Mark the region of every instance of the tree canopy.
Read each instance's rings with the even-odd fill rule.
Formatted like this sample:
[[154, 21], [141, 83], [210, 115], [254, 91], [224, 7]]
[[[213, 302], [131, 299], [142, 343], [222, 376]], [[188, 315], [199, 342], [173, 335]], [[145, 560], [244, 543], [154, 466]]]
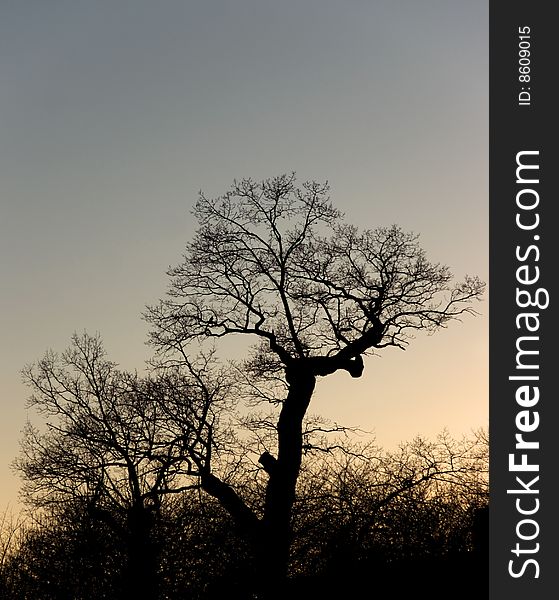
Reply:
[[188, 244], [183, 262], [169, 271], [171, 282], [168, 298], [148, 311], [148, 320], [153, 324], [152, 341], [161, 349], [176, 351], [193, 341], [233, 334], [248, 334], [260, 339], [265, 356], [258, 355], [252, 364], [261, 371], [290, 366], [299, 359], [318, 376], [343, 368], [355, 377], [362, 373], [361, 355], [388, 346], [406, 347], [415, 330], [434, 331], [466, 313], [474, 313], [472, 302], [480, 298], [485, 285], [475, 276], [454, 284], [449, 267], [428, 261], [416, 235], [394, 225], [360, 232], [356, 227], [344, 223], [342, 213], [330, 203], [328, 185], [308, 181], [297, 187], [294, 175], [283, 175], [259, 183], [247, 178], [235, 183], [227, 193], [214, 200], [201, 194], [193, 212], [200, 225], [192, 242]]

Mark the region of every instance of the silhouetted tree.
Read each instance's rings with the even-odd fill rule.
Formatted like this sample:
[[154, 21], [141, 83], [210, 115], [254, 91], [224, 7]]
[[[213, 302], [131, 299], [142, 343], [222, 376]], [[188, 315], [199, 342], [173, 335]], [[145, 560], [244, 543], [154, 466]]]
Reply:
[[228, 383], [215, 371], [211, 386], [206, 381], [202, 386], [200, 374], [209, 369], [208, 357], [186, 371], [170, 369], [155, 376], [144, 376], [119, 370], [114, 363], [108, 361], [99, 338], [85, 335], [73, 337], [71, 347], [61, 355], [50, 352], [40, 361], [24, 370], [24, 375], [33, 392], [28, 403], [47, 419], [46, 426], [40, 429], [28, 423], [24, 432], [21, 456], [14, 462], [23, 477], [22, 499], [30, 506], [58, 511], [68, 507], [106, 524], [125, 542], [127, 559], [126, 592], [130, 597], [152, 599], [156, 597], [159, 548], [154, 531], [164, 497], [198, 486], [199, 469], [220, 446], [218, 422], [225, 407]]
[[364, 367], [363, 356], [391, 346], [404, 348], [417, 330], [434, 332], [466, 313], [474, 313], [470, 303], [480, 298], [484, 285], [474, 276], [454, 285], [448, 267], [428, 261], [415, 236], [395, 226], [362, 231], [343, 223], [341, 213], [329, 202], [327, 185], [310, 181], [297, 188], [294, 176], [285, 175], [258, 183], [248, 179], [234, 183], [229, 192], [214, 200], [201, 195], [193, 211], [200, 225], [180, 265], [170, 270], [171, 284], [168, 298], [149, 310], [146, 316], [153, 327], [151, 338], [163, 360], [187, 359], [200, 342], [230, 336], [251, 336], [258, 345], [244, 366], [250, 392], [257, 398], [279, 403], [280, 408], [275, 427], [277, 442], [275, 452], [263, 452], [259, 461], [267, 477], [262, 513], [258, 515], [229, 484], [213, 473], [211, 462], [205, 463], [200, 471], [202, 488], [221, 502], [256, 547], [260, 562], [261, 593], [272, 595], [285, 578], [292, 536], [291, 519], [304, 446], [303, 423], [318, 378], [344, 370], [354, 377], [361, 377]]

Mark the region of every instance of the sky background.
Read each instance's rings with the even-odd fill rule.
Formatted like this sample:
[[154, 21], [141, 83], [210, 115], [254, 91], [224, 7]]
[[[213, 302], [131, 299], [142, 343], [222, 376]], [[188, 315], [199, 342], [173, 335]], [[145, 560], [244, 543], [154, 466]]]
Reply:
[[[40, 422], [25, 406], [28, 391], [20, 381], [21, 367], [40, 358], [48, 348], [64, 351], [74, 331], [101, 332], [111, 359], [125, 368], [141, 369], [151, 350], [145, 345], [147, 326], [140, 318], [144, 307], [163, 296], [167, 286], [166, 268], [177, 263], [196, 226], [189, 212], [201, 188], [209, 197], [224, 194], [235, 177], [261, 179], [296, 170], [299, 179], [329, 180], [333, 203], [344, 211], [348, 222], [371, 228], [395, 223], [418, 233], [431, 261], [446, 263], [459, 278], [472, 273], [488, 280], [488, 12], [486, 0], [283, 0], [192, 1], [104, 0], [1, 0], [0, 5], [0, 411], [0, 508], [17, 509], [18, 480], [10, 468], [26, 418]], [[406, 352], [389, 348], [381, 357], [369, 359], [360, 381], [341, 374], [322, 380], [310, 410], [343, 424], [374, 431], [379, 444], [389, 449], [419, 434], [432, 438], [445, 427], [456, 437], [488, 424], [488, 303], [486, 298], [476, 319], [468, 317], [433, 336], [419, 335]]]

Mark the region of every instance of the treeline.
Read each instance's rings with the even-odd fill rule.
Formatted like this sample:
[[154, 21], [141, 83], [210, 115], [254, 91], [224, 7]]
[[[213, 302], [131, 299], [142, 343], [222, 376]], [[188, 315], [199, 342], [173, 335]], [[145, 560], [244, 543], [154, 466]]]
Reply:
[[[417, 438], [391, 454], [349, 439], [324, 451], [310, 451], [301, 474], [293, 514], [293, 537], [289, 562], [289, 591], [292, 597], [353, 597], [364, 586], [372, 592], [381, 586], [393, 589], [397, 595], [424, 589], [432, 598], [475, 594], [483, 597], [487, 589], [487, 440], [484, 432], [478, 432], [472, 438], [457, 441], [444, 434], [432, 442]], [[24, 525], [15, 525], [5, 518], [2, 539], [1, 589], [3, 597], [18, 600], [72, 600], [145, 598], [174, 599], [252, 598], [260, 562], [224, 508], [214, 498], [195, 487], [168, 496], [134, 517], [132, 506], [125, 511], [100, 510], [84, 499], [53, 503], [51, 507], [29, 515]], [[261, 479], [257, 473], [243, 473], [239, 484], [244, 500], [258, 510], [255, 499], [260, 498]]]

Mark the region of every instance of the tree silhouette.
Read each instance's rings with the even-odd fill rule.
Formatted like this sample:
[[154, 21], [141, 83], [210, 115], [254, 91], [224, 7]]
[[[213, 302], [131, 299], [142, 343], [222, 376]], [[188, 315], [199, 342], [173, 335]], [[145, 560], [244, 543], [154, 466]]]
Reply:
[[256, 343], [255, 350], [243, 365], [253, 395], [280, 404], [275, 430], [277, 438], [276, 456], [266, 450], [259, 459], [267, 479], [262, 515], [255, 514], [233, 487], [213, 473], [210, 461], [200, 470], [202, 488], [221, 502], [256, 546], [260, 562], [261, 593], [272, 595], [286, 576], [291, 539], [291, 518], [304, 444], [303, 423], [318, 378], [343, 370], [353, 377], [360, 377], [364, 369], [363, 357], [390, 346], [405, 348], [417, 330], [434, 332], [466, 313], [474, 313], [472, 302], [479, 299], [485, 286], [476, 276], [454, 284], [448, 267], [428, 261], [415, 236], [395, 226], [361, 231], [344, 223], [340, 211], [333, 207], [328, 196], [328, 185], [309, 181], [297, 187], [294, 175], [284, 175], [258, 183], [248, 178], [234, 183], [228, 193], [214, 200], [201, 193], [193, 212], [200, 225], [184, 256], [183, 262], [169, 271], [171, 282], [168, 297], [145, 313], [152, 326], [151, 339], [159, 351], [161, 362], [186, 359], [200, 343], [229, 336], [250, 336]]
[[61, 355], [50, 352], [41, 360], [25, 369], [23, 375], [33, 391], [28, 404], [49, 420], [42, 431], [28, 423], [24, 431], [21, 456], [14, 462], [24, 479], [22, 494], [25, 501], [33, 507], [52, 509], [56, 514], [70, 506], [81, 515], [86, 514], [110, 527], [124, 542], [128, 558], [128, 570], [125, 584], [130, 597], [151, 599], [156, 597], [158, 549], [153, 535], [164, 498], [198, 486], [199, 470], [220, 447], [219, 429], [220, 416], [227, 407], [227, 381], [214, 370], [211, 386], [206, 379], [202, 386], [201, 374], [209, 371], [209, 356], [186, 370], [170, 369], [155, 376], [143, 376], [123, 371], [107, 359], [100, 338], [85, 335], [72, 337], [72, 346]]

